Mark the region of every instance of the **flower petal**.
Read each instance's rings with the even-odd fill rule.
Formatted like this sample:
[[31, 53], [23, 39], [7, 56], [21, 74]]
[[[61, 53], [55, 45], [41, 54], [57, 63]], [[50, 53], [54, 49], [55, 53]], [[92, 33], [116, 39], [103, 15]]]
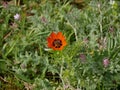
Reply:
[[56, 36], [57, 34], [53, 32], [50, 34], [51, 39], [52, 38], [56, 38]]
[[62, 32], [58, 32], [57, 35], [57, 37], [61, 39], [63, 35], [62, 36]]
[[48, 47], [52, 47], [52, 40], [49, 36], [47, 39], [48, 43]]

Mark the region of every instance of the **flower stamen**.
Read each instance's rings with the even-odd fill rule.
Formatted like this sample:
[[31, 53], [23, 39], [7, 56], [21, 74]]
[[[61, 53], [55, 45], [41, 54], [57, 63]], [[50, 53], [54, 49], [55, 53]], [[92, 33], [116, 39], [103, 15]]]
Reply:
[[62, 41], [59, 39], [55, 39], [53, 42], [53, 46], [56, 48], [60, 48], [62, 45]]

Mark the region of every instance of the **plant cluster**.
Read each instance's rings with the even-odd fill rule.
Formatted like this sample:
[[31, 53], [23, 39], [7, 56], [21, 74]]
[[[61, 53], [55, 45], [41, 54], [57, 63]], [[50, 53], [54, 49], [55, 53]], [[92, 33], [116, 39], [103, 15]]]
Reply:
[[120, 85], [120, 23], [120, 1], [104, 0], [42, 0], [9, 0], [7, 1], [0, 1], [0, 89], [3, 90], [115, 90], [119, 89]]

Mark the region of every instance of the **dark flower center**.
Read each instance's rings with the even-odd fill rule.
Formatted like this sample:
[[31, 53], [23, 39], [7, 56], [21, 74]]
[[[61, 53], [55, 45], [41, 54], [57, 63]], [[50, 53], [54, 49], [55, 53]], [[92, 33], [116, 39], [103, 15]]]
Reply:
[[56, 48], [60, 48], [62, 45], [62, 41], [59, 39], [55, 39], [53, 42], [53, 46]]

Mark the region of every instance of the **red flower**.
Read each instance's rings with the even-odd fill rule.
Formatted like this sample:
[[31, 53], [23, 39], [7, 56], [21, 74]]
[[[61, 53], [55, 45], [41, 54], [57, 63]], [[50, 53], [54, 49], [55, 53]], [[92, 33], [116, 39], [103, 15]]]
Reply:
[[54, 33], [53, 31], [47, 39], [48, 43], [48, 47], [53, 49], [54, 50], [62, 50], [64, 47], [65, 46], [67, 45], [64, 35], [63, 36], [62, 32]]

